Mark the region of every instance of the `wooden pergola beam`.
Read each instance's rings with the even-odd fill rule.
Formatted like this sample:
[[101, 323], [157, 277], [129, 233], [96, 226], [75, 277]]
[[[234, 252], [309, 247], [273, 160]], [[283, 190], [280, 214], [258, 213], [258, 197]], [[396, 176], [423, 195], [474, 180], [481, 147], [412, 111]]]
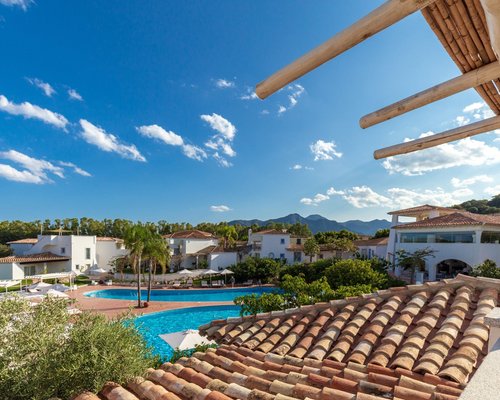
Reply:
[[500, 2], [497, 0], [480, 0], [482, 6], [485, 12], [486, 22], [487, 22], [490, 39], [492, 47], [498, 59], [500, 60]]
[[426, 7], [437, 0], [388, 0], [379, 7], [352, 25], [335, 35], [324, 43], [277, 72], [256, 86], [256, 94], [263, 100], [280, 89], [326, 62], [358, 44], [368, 38], [392, 25], [419, 10]]
[[360, 120], [360, 127], [367, 128], [421, 107], [468, 89], [476, 87], [490, 81], [500, 78], [500, 62], [496, 61], [487, 65], [474, 70], [418, 93], [367, 115], [363, 116]]
[[457, 140], [492, 131], [496, 129], [500, 129], [500, 116], [495, 116], [469, 125], [449, 130], [441, 133], [392, 146], [377, 150], [374, 153], [374, 159], [380, 159], [398, 155], [405, 154], [433, 147], [446, 143]]

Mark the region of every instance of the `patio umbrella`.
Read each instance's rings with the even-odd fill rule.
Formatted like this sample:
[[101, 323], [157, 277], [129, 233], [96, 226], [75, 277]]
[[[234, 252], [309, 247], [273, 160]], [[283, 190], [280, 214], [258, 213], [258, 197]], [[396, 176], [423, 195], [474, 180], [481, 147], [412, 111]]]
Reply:
[[52, 289], [61, 292], [65, 292], [71, 289], [65, 285], [61, 284], [53, 284], [55, 285], [51, 285], [50, 289]]
[[184, 269], [178, 272], [180, 274], [192, 274], [193, 272], [187, 269]]
[[46, 293], [46, 295], [52, 297], [69, 298], [69, 296], [68, 295], [64, 293], [53, 289], [49, 289]]
[[189, 330], [160, 335], [158, 336], [174, 349], [185, 350], [192, 349], [201, 344], [214, 344], [215, 342], [204, 337], [200, 335], [198, 330], [187, 329]]
[[226, 284], [226, 279], [227, 275], [232, 274], [234, 274], [234, 272], [228, 269], [225, 269], [219, 274], [224, 275], [224, 280]]
[[211, 276], [214, 275], [220, 274], [219, 272], [211, 269], [207, 269], [207, 270], [203, 272], [203, 275], [209, 275], [210, 279], [210, 284], [211, 282]]
[[53, 286], [54, 285], [41, 281], [39, 282], [28, 286], [28, 289], [37, 290], [44, 291], [42, 290], [47, 290]]
[[97, 269], [93, 269], [88, 272], [92, 275], [100, 275], [108, 272], [108, 271], [102, 268], [95, 268]]

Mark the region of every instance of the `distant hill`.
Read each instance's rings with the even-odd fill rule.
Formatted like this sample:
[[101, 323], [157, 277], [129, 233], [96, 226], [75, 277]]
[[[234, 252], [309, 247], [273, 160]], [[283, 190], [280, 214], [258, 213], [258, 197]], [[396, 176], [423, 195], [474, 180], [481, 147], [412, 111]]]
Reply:
[[338, 222], [334, 220], [330, 220], [320, 215], [315, 214], [307, 217], [303, 217], [298, 214], [291, 214], [286, 216], [278, 218], [266, 220], [253, 219], [251, 220], [234, 220], [227, 223], [230, 225], [235, 225], [250, 226], [255, 224], [261, 226], [265, 226], [271, 223], [277, 223], [294, 224], [298, 222], [302, 224], [306, 224], [313, 233], [331, 231], [338, 231], [345, 229], [363, 235], [374, 235], [377, 230], [382, 229], [390, 228], [390, 221], [377, 219], [370, 221], [351, 220], [344, 222]]
[[500, 214], [500, 193], [489, 200], [484, 199], [482, 200], [470, 200], [454, 206], [453, 207], [458, 209], [462, 209], [473, 213], [484, 214]]

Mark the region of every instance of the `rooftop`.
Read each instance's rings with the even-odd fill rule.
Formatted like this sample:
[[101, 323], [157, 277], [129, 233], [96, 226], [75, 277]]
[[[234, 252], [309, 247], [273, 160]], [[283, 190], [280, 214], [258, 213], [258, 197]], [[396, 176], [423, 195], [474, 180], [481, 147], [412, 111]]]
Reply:
[[118, 399], [197, 399], [218, 400], [241, 399], [249, 400], [336, 399], [363, 400], [406, 399], [410, 400], [457, 399], [486, 354], [489, 331], [483, 318], [497, 304], [500, 281], [459, 275], [456, 279], [379, 291], [373, 294], [302, 307], [295, 309], [215, 321], [200, 328], [201, 332], [221, 344], [219, 348], [196, 353], [190, 358], [182, 358], [174, 364], [166, 363], [158, 370], [149, 369], [147, 379], [139, 378], [124, 387], [110, 383], [97, 395], [81, 394], [76, 400]]
[[180, 239], [188, 239], [186, 238], [193, 239], [211, 239], [216, 237], [211, 233], [198, 230], [183, 230], [185, 231], [181, 231], [166, 235], [162, 236], [165, 238]]
[[363, 240], [356, 240], [352, 243], [357, 246], [383, 246], [388, 244], [388, 237], [383, 237], [381, 238], [375, 238]]
[[500, 225], [500, 215], [488, 215], [476, 214], [464, 211], [457, 211], [453, 213], [433, 218], [430, 218], [418, 221], [395, 226], [394, 228], [399, 229], [425, 228], [436, 227], [463, 226], [466, 225], [470, 226], [477, 225]]
[[23, 239], [12, 241], [7, 242], [7, 244], [35, 244], [39, 241], [38, 240], [37, 238], [26, 238], [24, 239]]
[[457, 212], [457, 210], [452, 208], [436, 206], [425, 204], [418, 206], [389, 212], [388, 214], [391, 215], [412, 216], [419, 215], [423, 213], [432, 211], [449, 212]]
[[261, 235], [289, 235], [289, 234], [286, 230], [270, 229], [260, 231], [252, 232], [252, 234]]
[[34, 263], [38, 262], [59, 261], [66, 261], [71, 259], [69, 257], [61, 256], [54, 254], [50, 252], [46, 252], [42, 253], [32, 254], [29, 255], [11, 256], [0, 258], [0, 264], [6, 264], [15, 262], [18, 263]]

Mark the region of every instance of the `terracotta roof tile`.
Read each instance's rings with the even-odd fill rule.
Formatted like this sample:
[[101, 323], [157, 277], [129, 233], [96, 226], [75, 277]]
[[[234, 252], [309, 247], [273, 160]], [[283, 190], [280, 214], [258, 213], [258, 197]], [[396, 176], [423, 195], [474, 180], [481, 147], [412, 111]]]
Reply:
[[50, 252], [43, 252], [45, 253], [29, 254], [30, 255], [11, 256], [0, 258], [0, 264], [6, 264], [15, 262], [20, 263], [29, 263], [43, 262], [54, 261], [66, 261], [71, 259], [69, 257], [61, 256], [54, 254]]
[[[464, 386], [482, 360], [488, 340], [488, 330], [484, 324], [484, 316], [497, 304], [500, 281], [460, 276], [456, 279], [434, 284], [415, 285], [378, 292], [375, 296], [361, 296], [346, 300], [321, 303], [288, 311], [214, 321], [200, 330], [222, 343], [217, 349], [209, 349], [178, 360], [175, 364], [165, 363], [157, 370], [150, 370], [145, 378], [136, 380], [124, 387], [108, 383], [98, 395], [103, 399], [161, 399], [174, 400], [185, 399], [218, 400], [241, 399], [245, 400], [340, 399], [366, 400], [397, 399], [458, 399]], [[76, 400], [96, 400], [87, 394], [82, 394]]]
[[489, 215], [475, 214], [463, 211], [458, 211], [453, 213], [433, 218], [424, 219], [419, 221], [404, 224], [396, 226], [393, 228], [402, 230], [403, 229], [424, 228], [435, 227], [458, 226], [488, 225], [500, 225], [500, 215]]
[[7, 244], [35, 244], [39, 241], [38, 240], [37, 238], [26, 238], [24, 239], [23, 239], [12, 241], [7, 242]]
[[180, 231], [170, 234], [162, 236], [165, 238], [180, 239], [212, 239], [216, 237], [211, 233], [198, 230], [183, 230], [185, 231]]

